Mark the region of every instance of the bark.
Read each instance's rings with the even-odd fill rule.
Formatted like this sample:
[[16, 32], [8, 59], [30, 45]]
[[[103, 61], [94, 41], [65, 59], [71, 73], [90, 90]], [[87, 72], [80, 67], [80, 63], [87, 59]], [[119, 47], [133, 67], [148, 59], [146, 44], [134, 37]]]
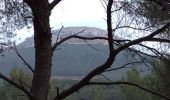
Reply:
[[35, 60], [36, 58], [35, 65], [35, 71], [33, 77], [31, 89], [31, 91], [33, 98], [30, 98], [30, 100], [47, 100], [48, 94], [49, 78], [50, 80], [51, 74], [51, 66], [52, 56], [51, 39], [51, 33], [50, 29], [49, 20], [50, 13], [48, 0], [32, 0], [28, 3], [27, 3], [31, 8], [33, 13], [34, 19], [33, 17], [34, 35], [35, 53]]

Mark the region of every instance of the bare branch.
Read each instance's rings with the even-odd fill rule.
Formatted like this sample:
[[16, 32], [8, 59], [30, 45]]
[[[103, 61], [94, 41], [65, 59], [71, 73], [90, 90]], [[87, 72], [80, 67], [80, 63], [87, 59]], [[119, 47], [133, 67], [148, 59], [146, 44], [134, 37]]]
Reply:
[[[104, 37], [85, 37], [76, 35], [72, 38], [76, 38], [86, 40], [94, 40], [99, 39], [104, 40], [108, 40], [108, 38]], [[115, 40], [113, 41], [117, 41], [121, 42], [123, 40]]]
[[127, 48], [127, 50], [131, 51], [137, 54], [142, 54], [146, 56], [154, 58], [158, 58], [159, 60], [159, 57], [151, 54], [145, 53], [141, 51], [131, 48]]
[[50, 3], [49, 7], [50, 5], [50, 10], [51, 10], [58, 4], [63, 0], [54, 0]]
[[170, 43], [170, 40], [168, 39], [157, 38], [153, 38], [147, 41], [151, 41], [160, 42]]
[[107, 10], [105, 6], [106, 5], [108, 4], [103, 0], [100, 0], [101, 3], [105, 11], [107, 11]]
[[124, 14], [117, 23], [115, 28], [111, 31], [113, 31], [113, 36], [114, 34], [114, 32], [117, 31], [115, 30], [120, 28], [118, 28], [124, 18], [126, 14]]
[[[105, 70], [105, 72], [108, 72], [108, 71], [114, 71], [114, 70], [118, 70], [123, 68], [127, 68], [126, 66], [131, 65], [131, 64], [138, 64], [141, 63], [141, 61], [130, 62], [120, 67], [117, 67], [117, 68], [110, 68], [111, 69]], [[129, 68], [129, 67], [128, 68]]]
[[0, 78], [7, 82], [16, 87], [22, 91], [26, 94], [27, 94], [28, 97], [32, 97], [31, 92], [30, 94], [30, 90], [29, 92], [25, 87], [21, 86], [17, 83], [13, 81], [6, 77], [7, 76], [2, 75], [2, 73], [0, 73]]
[[112, 42], [113, 44], [113, 40], [112, 27], [112, 16], [111, 11], [113, 3], [113, 0], [109, 0], [107, 7], [107, 26], [108, 30], [107, 28], [108, 34], [108, 40], [110, 53], [109, 55], [111, 58], [114, 48]]
[[[139, 44], [139, 45], [144, 47], [148, 49], [153, 52], [156, 56], [158, 56], [160, 60], [168, 64], [169, 63], [170, 65], [170, 62], [168, 58], [166, 56], [165, 58], [166, 54], [160, 52], [156, 49], [151, 47], [149, 47], [145, 45]], [[145, 64], [145, 63], [144, 62], [144, 64]]]
[[104, 77], [104, 78], [110, 82], [112, 82], [112, 80], [111, 80], [107, 77], [101, 73], [100, 75]]
[[116, 12], [122, 9], [127, 3], [125, 2], [122, 6], [117, 9], [116, 8], [113, 12], [112, 10], [112, 14], [114, 12]]
[[149, 27], [145, 28], [141, 28], [133, 27], [129, 25], [124, 25], [126, 26], [119, 26], [112, 30], [120, 29], [125, 28], [127, 28], [137, 30], [139, 30], [148, 31]]
[[55, 100], [59, 100], [63, 99], [69, 95], [73, 93], [88, 84], [89, 81], [95, 76], [101, 73], [105, 70], [111, 66], [115, 59], [115, 55], [113, 51], [114, 47], [113, 49], [113, 43], [112, 45], [113, 41], [112, 30], [111, 11], [112, 6], [113, 2], [113, 0], [109, 0], [109, 2], [107, 6], [107, 19], [108, 35], [108, 40], [110, 53], [109, 57], [105, 63], [99, 66], [90, 72], [79, 82], [68, 89], [62, 92], [57, 96], [53, 99]]
[[90, 44], [85, 40], [84, 40], [87, 45], [91, 47], [91, 48], [100, 52], [101, 51]]
[[140, 54], [138, 53], [140, 52], [136, 52], [136, 56], [137, 54], [139, 58], [140, 57], [142, 63], [149, 68], [151, 67], [147, 64], [146, 65], [146, 61], [150, 63], [151, 65], [151, 63]]
[[[159, 59], [159, 57], [155, 55], [146, 53], [139, 50], [128, 47], [126, 50], [128, 50], [130, 52], [134, 52], [136, 54], [140, 54], [150, 57]], [[124, 45], [124, 43], [116, 42], [115, 45], [120, 46]], [[130, 41], [130, 40], [129, 39], [129, 41]]]
[[31, 89], [31, 87], [26, 83], [21, 80], [19, 80], [19, 82], [22, 87], [27, 87], [25, 88]]
[[61, 32], [64, 27], [62, 26], [59, 31], [57, 35], [56, 43], [57, 43]]
[[69, 36], [62, 39], [58, 42], [55, 43], [52, 47], [53, 53], [57, 47], [58, 46], [64, 42], [70, 39], [75, 37], [77, 35], [81, 33], [87, 29], [86, 27], [85, 29], [79, 32]]
[[34, 71], [30, 65], [30, 64], [27, 63], [26, 60], [22, 57], [18, 51], [16, 46], [15, 45], [14, 43], [14, 48], [16, 53], [18, 56], [23, 62], [31, 71], [33, 74], [34, 72]]
[[[96, 39], [103, 40], [108, 40], [108, 38], [104, 37], [88, 37], [80, 36], [75, 34], [64, 38], [58, 42], [54, 44], [53, 49], [54, 52], [55, 48], [64, 42], [72, 38], [75, 38], [85, 40], [98, 40]], [[131, 40], [125, 39], [113, 39], [113, 42], [111, 43], [118, 42], [124, 42], [129, 41]], [[78, 31], [78, 33], [79, 33], [79, 32]]]
[[170, 22], [168, 23], [161, 28], [155, 31], [149, 35], [144, 37], [139, 38], [131, 41], [127, 43], [126, 43], [115, 50], [114, 49], [115, 53], [118, 53], [123, 50], [129, 47], [130, 46], [140, 43], [144, 41], [147, 41], [151, 39], [156, 35], [164, 31], [170, 26]]
[[120, 81], [116, 82], [89, 82], [88, 85], [128, 85], [136, 87], [147, 92], [161, 97], [162, 98], [167, 99], [165, 100], [170, 100], [170, 98], [167, 97], [162, 94], [159, 93], [149, 89], [143, 87], [137, 84], [129, 82], [123, 82]]
[[156, 49], [142, 44], [137, 44], [139, 45], [145, 48], [146, 48], [158, 56], [163, 56], [163, 54]]

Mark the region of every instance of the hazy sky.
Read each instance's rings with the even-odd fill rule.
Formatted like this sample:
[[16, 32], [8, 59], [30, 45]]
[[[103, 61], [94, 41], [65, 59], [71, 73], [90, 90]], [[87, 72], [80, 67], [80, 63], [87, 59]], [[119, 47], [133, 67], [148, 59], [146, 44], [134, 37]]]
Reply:
[[[64, 27], [79, 26], [84, 26], [95, 27], [105, 29], [106, 27], [106, 23], [104, 19], [106, 15], [103, 7], [100, 1], [101, 0], [64, 0], [58, 4], [52, 11], [50, 19], [51, 28], [53, 29], [57, 29], [61, 28], [62, 24]], [[29, 30], [25, 29], [21, 30], [23, 31], [17, 31], [17, 35], [18, 34], [17, 38], [21, 38], [20, 42], [21, 40], [22, 42], [25, 38], [33, 35], [33, 30], [31, 29]]]

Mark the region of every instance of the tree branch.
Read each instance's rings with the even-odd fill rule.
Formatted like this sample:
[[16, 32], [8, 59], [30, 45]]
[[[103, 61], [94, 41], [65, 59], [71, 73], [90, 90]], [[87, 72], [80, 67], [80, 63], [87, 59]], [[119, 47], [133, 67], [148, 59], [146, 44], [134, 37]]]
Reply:
[[112, 9], [113, 0], [109, 0], [108, 2], [107, 9], [107, 26], [108, 30], [107, 28], [108, 33], [108, 37], [109, 49], [110, 53], [109, 55], [111, 58], [114, 48], [114, 47], [112, 43], [113, 43], [113, 39], [112, 28], [112, 13], [111, 9]]
[[50, 10], [51, 10], [58, 4], [63, 0], [53, 0], [50, 4], [50, 8], [49, 6]]
[[147, 41], [152, 41], [161, 42], [170, 43], [170, 39], [166, 39], [158, 38], [153, 38]]
[[113, 51], [116, 53], [118, 53], [123, 50], [129, 47], [130, 46], [140, 43], [144, 41], [147, 41], [151, 39], [156, 35], [164, 31], [170, 26], [170, 22], [168, 23], [161, 28], [155, 31], [149, 35], [144, 37], [142, 37], [138, 39], [133, 40], [127, 43], [126, 43]]
[[16, 53], [18, 56], [29, 69], [30, 69], [33, 74], [34, 72], [34, 68], [33, 70], [31, 66], [30, 65], [30, 63], [29, 65], [23, 57], [22, 57], [18, 51], [17, 47], [16, 47], [14, 43], [14, 48]]
[[97, 48], [96, 48], [90, 44], [85, 40], [84, 40], [87, 45], [93, 49], [100, 52], [101, 51]]
[[117, 9], [116, 8], [113, 12], [112, 10], [112, 14], [114, 12], [116, 12], [122, 9], [127, 3], [125, 2], [122, 6]]
[[[52, 48], [53, 52], [57, 47], [58, 46], [64, 42], [70, 39], [75, 38], [85, 40], [98, 40], [96, 39], [103, 40], [108, 40], [108, 38], [104, 37], [88, 37], [80, 36], [75, 34], [64, 38], [58, 42], [54, 44], [54, 46]], [[113, 42], [111, 43], [118, 42], [124, 42], [129, 41], [131, 40], [125, 39], [113, 39]]]
[[149, 50], [153, 53], [158, 56], [163, 56], [163, 54], [156, 49], [142, 44], [137, 44]]
[[70, 39], [75, 37], [77, 35], [81, 33], [87, 29], [87, 28], [79, 32], [69, 36], [62, 39], [58, 42], [56, 40], [56, 42], [52, 47], [52, 51], [54, 52], [57, 47], [58, 46], [64, 42]]
[[[96, 39], [103, 40], [108, 40], [108, 38], [104, 37], [87, 37], [76, 35], [71, 38], [74, 38], [86, 40], [98, 40]], [[116, 42], [124, 42], [129, 41], [131, 40], [125, 39], [113, 39], [113, 42], [111, 43]]]
[[148, 89], [141, 86], [137, 84], [129, 82], [123, 82], [119, 81], [117, 82], [89, 82], [88, 85], [128, 85], [133, 86], [145, 91], [150, 93], [161, 97], [167, 100], [170, 100], [170, 98], [167, 97], [162, 94], [159, 93]]
[[[149, 60], [148, 60], [144, 57], [138, 52], [134, 53], [140, 58], [142, 64], [143, 63], [146, 67], [150, 68], [150, 65], [149, 67], [148, 63], [152, 65], [153, 66]], [[154, 58], [155, 58], [155, 57], [154, 56]], [[146, 62], [147, 62], [147, 63], [146, 64]]]
[[59, 31], [57, 35], [56, 43], [57, 43], [61, 32], [64, 27], [65, 26], [62, 26]]
[[128, 25], [123, 25], [125, 26], [119, 26], [114, 29], [113, 30], [125, 28], [137, 30], [148, 31], [148, 29], [151, 27], [143, 28], [139, 28]]
[[[105, 72], [108, 72], [108, 71], [114, 71], [114, 70], [118, 70], [118, 69], [127, 68], [126, 66], [131, 65], [131, 64], [138, 64], [141, 63], [141, 61], [130, 62], [120, 67], [117, 67], [117, 68], [110, 68], [111, 69], [105, 70]], [[129, 68], [129, 67], [128, 68]]]
[[113, 2], [113, 0], [109, 0], [109, 2], [107, 6], [107, 13], [110, 13], [110, 14], [107, 14], [107, 23], [108, 27], [107, 25], [108, 29], [108, 41], [109, 45], [110, 53], [109, 57], [105, 63], [99, 66], [90, 72], [79, 82], [68, 89], [62, 92], [57, 96], [53, 99], [56, 100], [61, 100], [68, 96], [69, 95], [77, 91], [81, 88], [88, 84], [89, 81], [95, 76], [101, 73], [105, 70], [111, 66], [115, 59], [116, 54], [115, 56], [113, 50], [113, 46], [112, 42], [113, 43], [112, 29], [111, 25], [112, 27], [111, 23], [112, 25], [111, 21], [112, 22], [111, 20], [111, 10]]
[[110, 82], [113, 81], [111, 80], [103, 74], [101, 73], [100, 75]]
[[17, 83], [13, 81], [6, 77], [7, 76], [2, 75], [2, 73], [0, 73], [0, 78], [7, 82], [16, 87], [22, 91], [26, 94], [27, 94], [28, 97], [32, 97], [31, 93], [29, 92], [31, 91], [29, 91], [22, 86], [21, 86]]

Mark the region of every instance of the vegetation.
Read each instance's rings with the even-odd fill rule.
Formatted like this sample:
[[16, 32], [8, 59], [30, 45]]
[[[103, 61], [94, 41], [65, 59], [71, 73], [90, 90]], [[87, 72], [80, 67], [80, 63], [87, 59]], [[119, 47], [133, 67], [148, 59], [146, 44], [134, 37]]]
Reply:
[[[80, 34], [83, 30], [70, 36], [64, 38], [58, 41], [57, 39], [55, 44], [51, 43], [52, 34], [50, 24], [50, 18], [51, 12], [55, 6], [56, 6], [63, 0], [4, 0], [0, 1], [2, 8], [0, 11], [1, 15], [5, 15], [0, 18], [1, 21], [5, 20], [8, 23], [4, 24], [8, 26], [9, 32], [25, 27], [29, 22], [33, 24], [34, 29], [35, 61], [34, 67], [30, 67], [22, 57], [17, 53], [22, 60], [32, 72], [31, 87], [29, 88], [25, 85], [19, 80], [15, 81], [6, 77], [6, 76], [0, 73], [0, 78], [6, 81], [19, 89], [31, 100], [47, 100], [49, 96], [49, 87], [52, 69], [52, 60], [54, 52], [57, 48], [61, 44], [69, 39], [74, 38], [82, 39], [86, 41], [91, 40], [101, 39], [107, 41], [108, 54], [109, 54], [102, 64], [98, 65], [92, 70], [88, 72], [84, 78], [70, 87], [64, 90], [59, 92], [57, 91], [54, 96], [53, 100], [61, 100], [75, 93], [84, 87], [90, 85], [103, 85], [112, 84], [112, 85], [125, 83], [125, 82], [107, 82], [103, 81], [99, 82], [91, 82], [92, 79], [100, 74], [115, 70], [123, 69], [126, 66], [119, 66], [115, 68], [111, 68], [117, 58], [118, 54], [122, 53], [123, 51], [130, 50], [131, 53], [140, 57], [140, 62], [144, 63], [144, 58], [139, 54], [142, 54], [159, 59], [165, 58], [165, 54], [168, 52], [163, 52], [152, 47], [147, 45], [148, 42], [155, 43], [156, 41], [156, 45], [159, 46], [158, 43], [165, 48], [166, 47], [164, 44], [170, 43], [170, 41], [168, 38], [160, 37], [161, 35], [166, 36], [167, 31], [170, 26], [169, 17], [167, 17], [166, 22], [160, 24], [155, 24], [154, 28], [149, 24], [145, 24], [145, 19], [143, 20], [136, 16], [131, 16], [133, 15], [128, 13], [122, 8], [130, 8], [132, 7], [127, 7], [124, 1], [122, 7], [122, 1], [108, 0], [101, 0], [102, 3], [106, 11], [107, 36], [108, 37], [82, 37]], [[165, 0], [161, 3], [165, 3], [167, 5], [160, 4], [160, 0], [149, 0], [155, 2], [155, 5], [163, 7], [163, 6], [168, 7], [169, 1]], [[120, 37], [119, 39], [115, 39], [113, 35], [118, 34], [121, 36], [120, 33], [124, 34], [126, 38]], [[159, 16], [155, 18], [153, 17], [150, 18], [155, 22], [165, 16]], [[137, 7], [137, 5], [141, 5], [137, 2], [135, 3], [130, 3], [133, 7]], [[138, 86], [131, 83], [126, 83], [127, 85], [131, 85], [136, 87]], [[170, 100], [170, 98], [166, 96], [160, 96], [163, 98]], [[150, 12], [146, 12], [147, 16], [151, 16]], [[154, 14], [159, 10], [158, 8], [157, 11], [151, 11]], [[6, 30], [5, 26], [3, 27], [3, 22], [0, 26], [1, 26]], [[160, 95], [160, 93], [155, 93], [155, 95]], [[145, 53], [147, 49], [149, 53]], [[164, 10], [169, 10], [169, 7]], [[118, 45], [116, 48], [114, 44]], [[142, 89], [146, 91], [149, 89]], [[153, 2], [147, 2], [150, 4]], [[140, 10], [144, 10], [141, 7]], [[131, 62], [132, 64], [136, 62]], [[145, 5], [148, 7], [148, 4]], [[163, 13], [158, 14], [162, 15]], [[131, 12], [135, 12], [134, 10]], [[116, 20], [113, 18], [117, 18]], [[152, 93], [152, 91], [148, 91]], [[128, 1], [130, 0], [123, 0]], [[131, 1], [137, 1], [133, 0]]]
[[[55, 51], [53, 55], [52, 76], [77, 76], [81, 77], [85, 75], [88, 71], [94, 69], [95, 67], [96, 66], [102, 64], [106, 58], [108, 54], [108, 52], [106, 49], [107, 46], [98, 44], [92, 45], [94, 47], [99, 49], [100, 51], [93, 50], [93, 49], [86, 44], [65, 44], [60, 46], [61, 49], [57, 52], [56, 53]], [[8, 66], [8, 68], [2, 69], [3, 73], [5, 74], [9, 74], [10, 70], [15, 67], [18, 69], [29, 69], [25, 66], [23, 66], [23, 64], [21, 60], [16, 54], [15, 52], [7, 52], [4, 57], [0, 57], [0, 61], [5, 63], [0, 64], [2, 65], [0, 66]], [[114, 67], [121, 66], [125, 64], [127, 63], [125, 62], [136, 61], [140, 58], [136, 56], [132, 57], [132, 54], [128, 54], [128, 50], [124, 52], [120, 53], [115, 61], [114, 65], [111, 66]], [[34, 48], [23, 48], [18, 50], [24, 59], [32, 66], [34, 66], [35, 59], [31, 57], [35, 56], [34, 53], [35, 53]], [[128, 69], [122, 69], [124, 70], [119, 70], [116, 72], [110, 72], [111, 76], [110, 77], [115, 80], [117, 79], [121, 79], [122, 75], [123, 76], [122, 72], [124, 72]], [[147, 67], [143, 64], [138, 64], [140, 68], [145, 68]], [[75, 56], [75, 55], [79, 55], [80, 56]], [[67, 63], [64, 62], [69, 62], [69, 64]], [[78, 52], [81, 51], [83, 52]]]
[[128, 14], [132, 14], [131, 15], [139, 18], [143, 20], [144, 21], [146, 26], [150, 26], [154, 27], [159, 25], [160, 26], [168, 22], [170, 16], [169, 11], [170, 10], [167, 10], [169, 5], [168, 2], [170, 1], [162, 0], [131, 0], [129, 1], [124, 1], [128, 4], [126, 6], [125, 4], [124, 10], [128, 12]]
[[[170, 79], [168, 78], [170, 73], [168, 72], [170, 71], [169, 66], [166, 65], [159, 61], [155, 62], [154, 61], [155, 67], [152, 68], [152, 72], [149, 74], [145, 75], [141, 75], [139, 70], [138, 72], [138, 70], [134, 68], [127, 72], [127, 76], [122, 79], [124, 80], [136, 83], [141, 85], [141, 86], [149, 88], [155, 91], [160, 91], [158, 92], [162, 93], [168, 97], [169, 97], [169, 94], [170, 88], [168, 84], [169, 84]], [[159, 97], [154, 95], [150, 95], [150, 94], [139, 89], [131, 86], [122, 86], [122, 92], [124, 93], [127, 100], [165, 100]]]
[[[28, 100], [26, 99], [27, 97], [24, 92], [20, 90], [14, 86], [4, 81], [1, 81], [0, 90], [0, 99], [3, 100]], [[31, 84], [31, 78], [32, 78], [31, 74], [30, 74], [26, 71], [22, 70], [18, 70], [14, 68], [14, 69], [11, 70], [9, 77], [11, 80], [17, 82], [19, 84], [28, 88], [30, 88]]]
[[[102, 86], [104, 87], [99, 86], [95, 85], [97, 86], [93, 86], [85, 87], [81, 90], [66, 98], [65, 100], [112, 100], [113, 98], [116, 100], [122, 100], [123, 98], [123, 96], [119, 88], [118, 87], [110, 86]], [[0, 99], [3, 100], [28, 100], [28, 98], [23, 92], [12, 85], [4, 81], [0, 83]], [[61, 89], [59, 91], [65, 90], [66, 89], [77, 82], [79, 80], [67, 80], [63, 78], [63, 79], [58, 80], [54, 79], [53, 78], [50, 82], [49, 89], [49, 94], [48, 99], [51, 100], [53, 99], [56, 94], [57, 88]], [[13, 69], [12, 69], [10, 73], [10, 74], [9, 78], [14, 81], [19, 83], [20, 84], [29, 88], [30, 88], [31, 84], [31, 79], [32, 77], [30, 73], [27, 73], [29, 72], [25, 70]], [[104, 92], [107, 92], [107, 94], [104, 94]], [[104, 90], [106, 91], [103, 91]]]

